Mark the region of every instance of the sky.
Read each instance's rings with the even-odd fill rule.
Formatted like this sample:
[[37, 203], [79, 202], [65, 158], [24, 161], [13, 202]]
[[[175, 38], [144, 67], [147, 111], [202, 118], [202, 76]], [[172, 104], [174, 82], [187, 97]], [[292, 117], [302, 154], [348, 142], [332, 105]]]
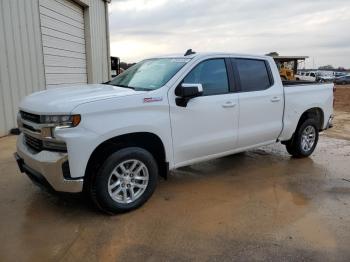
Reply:
[[305, 55], [310, 57], [305, 64], [306, 69], [330, 64], [336, 67], [343, 67], [350, 68], [350, 0], [223, 0], [112, 0], [109, 9], [111, 55], [120, 57], [123, 62], [137, 62], [143, 59], [158, 55], [178, 53], [183, 53], [190, 48], [198, 52], [225, 52], [255, 54], [264, 54], [275, 51], [282, 55]]

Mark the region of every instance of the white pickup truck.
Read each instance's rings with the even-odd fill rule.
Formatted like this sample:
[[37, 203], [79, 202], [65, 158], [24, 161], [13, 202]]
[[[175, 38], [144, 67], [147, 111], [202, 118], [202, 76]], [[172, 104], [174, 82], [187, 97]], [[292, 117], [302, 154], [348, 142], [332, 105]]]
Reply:
[[25, 173], [35, 182], [61, 192], [86, 192], [101, 210], [112, 214], [132, 210], [146, 202], [155, 190], [158, 176], [166, 177], [170, 170], [277, 142], [285, 144], [288, 152], [295, 157], [307, 157], [313, 152], [318, 141], [319, 132], [331, 126], [333, 110], [333, 84], [299, 84], [283, 85], [275, 63], [271, 57], [220, 53], [188, 54], [153, 58], [142, 61], [107, 83], [90, 85], [71, 86], [47, 90], [30, 95], [21, 102], [17, 121], [21, 132], [18, 138], [16, 158], [21, 171]]

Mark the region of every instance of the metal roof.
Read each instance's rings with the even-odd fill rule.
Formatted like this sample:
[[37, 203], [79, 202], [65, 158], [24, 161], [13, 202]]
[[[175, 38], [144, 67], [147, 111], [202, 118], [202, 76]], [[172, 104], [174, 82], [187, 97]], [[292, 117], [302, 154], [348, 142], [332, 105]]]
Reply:
[[300, 60], [304, 60], [310, 57], [306, 56], [270, 56], [274, 59], [280, 61], [289, 61]]

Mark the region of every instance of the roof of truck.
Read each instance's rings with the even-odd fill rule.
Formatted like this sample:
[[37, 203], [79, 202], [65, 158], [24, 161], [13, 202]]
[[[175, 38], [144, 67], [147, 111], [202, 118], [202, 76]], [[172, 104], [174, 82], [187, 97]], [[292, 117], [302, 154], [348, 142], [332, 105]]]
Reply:
[[161, 55], [154, 58], [187, 58], [191, 59], [197, 57], [216, 56], [230, 56], [245, 57], [264, 58], [268, 57], [269, 56], [261, 55], [247, 54], [243, 54], [224, 52], [200, 52], [198, 53], [191, 54], [189, 55], [185, 55], [180, 53]]

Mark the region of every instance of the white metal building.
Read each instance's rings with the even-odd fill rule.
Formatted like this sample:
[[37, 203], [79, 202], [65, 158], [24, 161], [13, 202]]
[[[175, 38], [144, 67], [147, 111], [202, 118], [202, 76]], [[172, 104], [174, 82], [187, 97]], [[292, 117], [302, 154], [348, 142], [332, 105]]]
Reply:
[[67, 84], [92, 83], [99, 83], [107, 81], [110, 75], [108, 12], [108, 3], [112, 0], [0, 0], [0, 136], [7, 135], [10, 129], [16, 127], [16, 118], [19, 101], [30, 93]]

